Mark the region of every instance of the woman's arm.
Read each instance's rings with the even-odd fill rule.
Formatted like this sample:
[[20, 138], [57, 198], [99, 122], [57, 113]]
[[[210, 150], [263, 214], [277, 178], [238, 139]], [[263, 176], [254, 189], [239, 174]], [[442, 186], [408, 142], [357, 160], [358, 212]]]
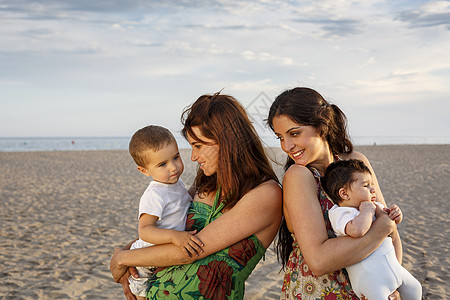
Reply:
[[166, 229], [157, 227], [157, 223], [158, 217], [156, 216], [143, 213], [139, 219], [139, 225], [138, 229], [140, 238], [145, 241], [149, 243], [156, 244], [173, 244], [176, 246], [181, 248], [188, 256], [193, 255], [202, 251], [203, 244], [198, 238], [193, 235], [197, 232], [195, 231], [190, 232], [186, 231], [181, 231], [170, 229]]
[[235, 206], [208, 225], [196, 235], [204, 244], [203, 251], [196, 256], [188, 257], [181, 249], [170, 244], [164, 245], [157, 245], [147, 248], [124, 251], [116, 250], [111, 262], [111, 271], [116, 281], [122, 276], [125, 271], [127, 266], [155, 266], [159, 267], [183, 264], [186, 264], [207, 256], [221, 250], [254, 234], [260, 240], [264, 247], [268, 247], [277, 233], [281, 221], [282, 211], [282, 196], [280, 187], [273, 181], [268, 181], [249, 191]]
[[289, 217], [288, 224], [291, 224], [294, 233], [299, 243], [301, 250], [310, 269], [318, 276], [326, 274], [356, 263], [364, 259], [380, 245], [385, 237], [393, 231], [394, 223], [387, 215], [382, 215], [375, 220], [371, 228], [364, 237], [358, 238], [344, 237], [328, 239], [327, 231], [320, 204], [317, 199], [317, 185], [313, 176], [309, 170], [303, 166], [293, 165], [286, 173], [283, 180], [283, 201]]
[[403, 252], [402, 249], [402, 245], [401, 241], [400, 236], [397, 229], [395, 229], [391, 235], [396, 257], [400, 264], [402, 264], [402, 256]]

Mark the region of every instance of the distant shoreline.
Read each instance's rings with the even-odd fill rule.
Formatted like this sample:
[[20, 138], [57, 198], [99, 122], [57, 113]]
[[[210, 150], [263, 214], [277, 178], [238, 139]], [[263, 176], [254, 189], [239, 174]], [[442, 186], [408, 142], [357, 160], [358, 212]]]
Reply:
[[[128, 152], [128, 149], [65, 149], [57, 150], [59, 149], [49, 150], [23, 150], [5, 151], [0, 148], [0, 153], [34, 153], [34, 152], [38, 153], [65, 152], [96, 152], [96, 153], [105, 151], [106, 152], [118, 152], [123, 151]], [[449, 146], [450, 143], [445, 143], [441, 144], [386, 144], [364, 145], [354, 145], [355, 149], [368, 147], [369, 148], [395, 147], [408, 147], [419, 146], [417, 147], [424, 146]], [[268, 146], [263, 144], [264, 148], [266, 149], [281, 150], [279, 146]], [[192, 148], [180, 147], [178, 148], [182, 151], [188, 151]]]
[[[130, 137], [36, 137], [32, 137], [28, 138], [24, 137], [12, 137], [0, 138], [0, 152], [35, 152], [48, 151], [77, 151], [100, 150], [127, 150]], [[450, 144], [450, 136], [416, 137], [374, 137], [354, 137], [352, 140], [355, 146], [394, 145], [446, 145]], [[264, 146], [268, 148], [274, 148], [279, 147], [279, 141], [273, 136], [262, 136], [261, 138]], [[182, 137], [176, 136], [177, 141], [180, 149], [190, 149], [188, 142]]]

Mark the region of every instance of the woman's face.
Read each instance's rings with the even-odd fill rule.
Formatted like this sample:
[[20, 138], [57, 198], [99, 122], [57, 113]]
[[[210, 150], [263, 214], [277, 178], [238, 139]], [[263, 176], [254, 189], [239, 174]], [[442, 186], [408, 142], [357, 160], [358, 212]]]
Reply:
[[194, 133], [201, 141], [197, 140], [188, 133], [188, 140], [192, 148], [191, 160], [198, 163], [206, 176], [210, 176], [216, 173], [218, 168], [219, 146], [213, 140], [209, 139], [202, 135], [200, 128], [198, 126], [191, 128]]
[[293, 159], [296, 164], [304, 166], [317, 162], [324, 157], [329, 157], [328, 143], [325, 138], [320, 136], [318, 130], [311, 126], [307, 126], [299, 124], [294, 121], [287, 115], [281, 115], [274, 117], [273, 124], [274, 132], [280, 141], [280, 145], [283, 151], [287, 153], [289, 157]]

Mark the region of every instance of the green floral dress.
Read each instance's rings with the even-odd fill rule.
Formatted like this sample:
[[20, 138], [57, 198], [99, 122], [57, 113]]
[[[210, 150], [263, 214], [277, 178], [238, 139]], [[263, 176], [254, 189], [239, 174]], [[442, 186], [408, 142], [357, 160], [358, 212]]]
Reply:
[[[264, 254], [266, 250], [254, 234], [253, 235], [227, 248], [187, 265], [180, 265], [168, 267], [159, 271], [149, 279], [149, 288], [147, 294], [148, 299], [243, 299], [246, 280]], [[219, 193], [217, 192], [213, 207], [201, 202], [192, 202], [188, 213], [186, 230], [201, 230], [207, 225], [221, 215], [221, 211], [225, 205], [222, 203], [218, 206]]]
[[[286, 270], [280, 298], [282, 300], [294, 299], [329, 300], [355, 300], [359, 298], [354, 293], [349, 282], [347, 272], [343, 269], [318, 277], [312, 273], [305, 261], [295, 236], [292, 233], [293, 241], [293, 249], [290, 255], [286, 266]], [[317, 187], [317, 192], [318, 200], [321, 206], [322, 211], [326, 226], [328, 237], [332, 238], [336, 237], [330, 223], [328, 215], [328, 210], [333, 206], [333, 202], [327, 197], [322, 188], [320, 182], [320, 174], [316, 168], [309, 167], [316, 181]], [[339, 159], [336, 155], [335, 160]]]

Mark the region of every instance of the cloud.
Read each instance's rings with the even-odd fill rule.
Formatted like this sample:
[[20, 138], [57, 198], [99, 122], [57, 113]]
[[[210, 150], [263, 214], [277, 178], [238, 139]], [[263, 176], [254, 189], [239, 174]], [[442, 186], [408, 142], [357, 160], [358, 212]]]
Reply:
[[445, 26], [450, 31], [450, 1], [432, 1], [424, 4], [420, 8], [413, 10], [408, 10], [400, 13], [396, 19], [405, 22], [409, 23], [411, 27], [424, 27]]
[[447, 82], [443, 79], [426, 72], [422, 72], [413, 70], [394, 70], [391, 73], [384, 77], [370, 80], [354, 80], [353, 85], [368, 94], [383, 94], [390, 95], [393, 97], [380, 98], [377, 103], [408, 102], [411, 94], [424, 95], [431, 93], [446, 93], [450, 92], [450, 88], [447, 86]]
[[376, 63], [376, 61], [374, 57], [370, 57], [370, 58], [366, 60], [366, 61], [359, 65], [360, 68], [363, 68]]
[[361, 32], [362, 23], [360, 21], [351, 19], [342, 19], [338, 20], [326, 19], [293, 19], [292, 21], [300, 23], [306, 23], [316, 25], [320, 25], [320, 28], [324, 31], [323, 35], [326, 37], [337, 38], [357, 34]]
[[266, 61], [270, 61], [275, 62], [279, 65], [284, 66], [305, 66], [308, 64], [304, 63], [295, 63], [293, 59], [288, 57], [282, 57], [270, 54], [271, 53], [264, 52], [260, 52], [256, 53], [256, 52], [250, 50], [246, 50], [241, 53], [241, 56], [246, 60], [254, 60], [263, 62]]

